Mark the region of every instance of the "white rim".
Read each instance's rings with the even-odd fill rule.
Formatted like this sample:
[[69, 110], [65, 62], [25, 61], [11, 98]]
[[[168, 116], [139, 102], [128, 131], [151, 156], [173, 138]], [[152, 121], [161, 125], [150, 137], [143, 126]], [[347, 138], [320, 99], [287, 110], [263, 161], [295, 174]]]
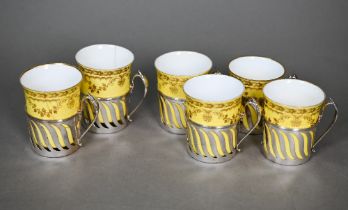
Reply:
[[197, 52], [189, 51], [176, 51], [172, 52], [169, 52], [162, 55], [155, 59], [155, 65], [156, 69], [164, 73], [177, 76], [195, 76], [200, 75], [209, 71], [212, 67], [212, 62], [210, 58], [203, 54]]
[[195, 99], [208, 102], [224, 102], [232, 100], [239, 97], [243, 94], [245, 88], [243, 84], [238, 80], [232, 77], [224, 75], [201, 75], [203, 76], [198, 76], [188, 80], [184, 85], [184, 92], [189, 96]]
[[282, 80], [277, 80], [269, 83], [264, 87], [263, 91], [266, 97], [275, 102], [286, 106], [295, 107], [308, 107], [320, 105], [325, 99], [325, 94], [323, 90], [317, 86], [313, 84], [306, 81], [295, 79], [280, 79]]
[[78, 63], [86, 67], [91, 68], [98, 70], [116, 70], [120, 68], [124, 67], [130, 64], [134, 61], [134, 54], [129, 50], [123, 47], [115, 45], [107, 44], [97, 44], [95, 45], [88, 46], [81, 49], [76, 53], [75, 58]]
[[283, 66], [279, 63], [269, 58], [254, 56], [244, 56], [246, 57], [242, 57], [232, 60], [229, 64], [229, 70], [234, 74], [238, 76], [246, 79], [255, 80], [273, 80], [279, 78], [284, 75], [285, 70]]
[[55, 64], [47, 64], [35, 67], [25, 72], [20, 78], [20, 82], [24, 88], [29, 89], [34, 91], [45, 92], [51, 92], [65, 90], [75, 86], [82, 80], [82, 76], [80, 72], [75, 68], [69, 65], [61, 63], [57, 63]]

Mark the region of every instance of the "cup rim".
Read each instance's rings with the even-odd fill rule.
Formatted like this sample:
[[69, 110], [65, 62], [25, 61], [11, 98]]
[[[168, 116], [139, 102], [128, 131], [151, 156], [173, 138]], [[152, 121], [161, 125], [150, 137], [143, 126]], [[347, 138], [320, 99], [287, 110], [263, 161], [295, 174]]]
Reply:
[[[264, 95], [265, 98], [275, 104], [285, 107], [293, 109], [304, 109], [313, 108], [317, 107], [321, 105], [325, 102], [326, 98], [326, 93], [318, 86], [311, 82], [303, 80], [297, 79], [280, 79], [272, 81], [271, 82], [266, 84], [263, 88], [262, 91]], [[272, 85], [272, 83], [277, 82], [281, 82], [284, 81], [295, 81], [307, 84], [307, 85], [311, 85], [318, 89], [322, 93], [323, 97], [323, 99], [319, 102], [313, 105], [303, 106], [304, 105], [299, 106], [289, 105], [272, 99], [268, 96], [266, 94], [264, 90], [268, 87], [266, 86]]]
[[[162, 54], [155, 59], [154, 64], [156, 70], [164, 74], [172, 76], [181, 77], [190, 77], [202, 75], [207, 73], [212, 69], [213, 63], [211, 59], [206, 55], [202, 53], [196, 51], [186, 50], [175, 50], [177, 51], [172, 51]], [[173, 54], [195, 54], [200, 56], [208, 61], [208, 68], [201, 71], [200, 73], [196, 74], [185, 75], [179, 74], [171, 74], [167, 72], [164, 72], [160, 67], [159, 69], [158, 64], [159, 60], [166, 56], [170, 55]]]
[[[235, 58], [230, 61], [228, 65], [229, 71], [232, 75], [242, 79], [256, 82], [268, 82], [273, 81], [279, 79], [285, 75], [287, 71], [286, 70], [282, 64], [275, 60], [269, 57], [260, 56], [254, 55], [245, 55], [247, 56], [242, 56]], [[280, 65], [283, 71], [283, 73], [278, 77], [270, 79], [252, 79], [244, 77], [239, 75], [234, 72], [233, 71], [230, 66], [232, 62], [234, 62], [240, 59], [244, 59], [246, 58], [252, 58], [263, 59], [267, 59], [271, 61], [272, 62], [276, 63]]]
[[[66, 63], [60, 62], [56, 62], [52, 63], [49, 63], [37, 65], [30, 68], [22, 72], [19, 77], [19, 81], [23, 89], [33, 92], [38, 93], [57, 93], [67, 91], [74, 88], [75, 87], [81, 83], [83, 79], [82, 73], [74, 66]], [[33, 89], [25, 86], [22, 81], [23, 76], [28, 72], [36, 68], [45, 66], [49, 66], [50, 65], [61, 65], [71, 67], [75, 69], [80, 75], [80, 78], [78, 82], [75, 82], [77, 83], [66, 88], [61, 89], [52, 91], [42, 91]]]
[[[78, 50], [75, 55], [75, 59], [76, 63], [84, 68], [93, 70], [101, 72], [116, 71], [117, 71], [127, 66], [132, 64], [134, 61], [135, 57], [133, 52], [127, 48], [119, 45], [111, 44], [93, 44], [84, 47]], [[129, 53], [130, 53], [131, 59], [129, 63], [125, 65], [115, 68], [96, 68], [88, 66], [89, 65], [82, 64], [77, 57], [78, 57], [79, 53], [80, 53], [84, 50], [88, 50], [86, 49], [91, 48], [100, 47], [98, 46], [105, 47], [110, 47], [119, 48], [124, 50]]]
[[[206, 75], [202, 75], [194, 77], [185, 82], [183, 86], [183, 90], [185, 94], [186, 97], [202, 103], [215, 104], [228, 103], [234, 101], [239, 98], [242, 97], [245, 91], [245, 87], [243, 83], [239, 80], [233, 77], [227, 75], [219, 74], [204, 74]], [[204, 77], [222, 77], [226, 78], [231, 79], [240, 84], [242, 88], [242, 92], [231, 99], [223, 100], [218, 100], [214, 101], [204, 100], [198, 98], [190, 95], [187, 91], [186, 88], [189, 81], [195, 80], [201, 78]]]

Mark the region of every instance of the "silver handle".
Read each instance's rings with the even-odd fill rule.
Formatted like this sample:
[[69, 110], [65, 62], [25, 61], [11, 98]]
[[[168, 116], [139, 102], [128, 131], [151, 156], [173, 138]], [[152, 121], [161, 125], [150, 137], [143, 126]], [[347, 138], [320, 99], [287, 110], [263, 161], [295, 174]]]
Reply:
[[128, 121], [132, 122], [131, 116], [134, 114], [143, 102], [146, 96], [147, 96], [149, 83], [147, 77], [142, 74], [140, 70], [138, 70], [138, 71], [133, 77], [131, 83], [130, 90], [130, 94], [132, 94], [135, 86], [135, 84], [134, 82], [136, 78], [140, 78], [142, 81], [144, 85], [144, 92], [143, 96], [139, 102], [135, 107], [127, 116]]
[[92, 95], [88, 94], [88, 95], [82, 97], [81, 104], [79, 112], [79, 116], [80, 118], [78, 123], [80, 123], [81, 119], [82, 119], [83, 107], [87, 100], [91, 102], [93, 105], [94, 114], [94, 118], [87, 127], [86, 129], [77, 139], [79, 145], [82, 146], [82, 139], [86, 134], [95, 122], [99, 113], [100, 109], [98, 100], [94, 97]]
[[289, 79], [298, 79], [297, 75], [295, 74], [291, 74], [293, 75], [289, 75], [288, 78]]
[[330, 124], [326, 130], [325, 130], [323, 134], [319, 136], [317, 140], [315, 140], [315, 142], [312, 148], [312, 152], [316, 152], [315, 148], [323, 138], [332, 128], [336, 122], [338, 118], [338, 110], [337, 106], [333, 100], [332, 98], [329, 98], [327, 102], [326, 102], [322, 108], [321, 113], [320, 113], [318, 122], [320, 122], [323, 116], [323, 114], [327, 107], [331, 105], [332, 106], [334, 107], [334, 115], [332, 120]]
[[236, 147], [236, 149], [239, 153], [241, 150], [239, 147], [239, 146], [252, 132], [258, 125], [260, 123], [261, 117], [261, 109], [256, 100], [252, 98], [250, 99], [246, 102], [245, 107], [250, 104], [256, 111], [257, 113], [257, 117], [258, 115], [257, 121], [254, 125], [245, 135], [238, 143]]

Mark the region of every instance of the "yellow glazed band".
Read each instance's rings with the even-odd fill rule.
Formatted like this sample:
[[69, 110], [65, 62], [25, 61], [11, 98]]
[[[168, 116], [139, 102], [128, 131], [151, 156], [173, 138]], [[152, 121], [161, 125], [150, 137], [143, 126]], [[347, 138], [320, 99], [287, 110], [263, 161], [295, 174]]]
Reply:
[[268, 83], [275, 80], [282, 78], [284, 74], [281, 76], [275, 79], [269, 80], [252, 80], [241, 77], [229, 71], [229, 75], [239, 80], [243, 83], [245, 87], [245, 91], [243, 95], [243, 97], [248, 98], [252, 98], [256, 99], [262, 106], [263, 99], [264, 101], [263, 87]]
[[[158, 91], [162, 94], [169, 97], [176, 99], [185, 99], [185, 94], [183, 90], [183, 86], [186, 81], [194, 77], [198, 76], [200, 75], [191, 76], [177, 76], [164, 73], [157, 69], [157, 83]], [[199, 75], [207, 74], [210, 70], [208, 70], [208, 71]]]
[[[245, 87], [245, 90], [243, 94], [243, 100], [242, 104], [245, 105], [248, 100], [252, 98], [256, 100], [259, 105], [261, 110], [263, 109], [264, 100], [263, 87], [268, 83], [277, 79], [282, 78], [285, 73], [279, 77], [275, 79], [269, 80], [253, 80], [244, 78], [237, 75], [230, 71], [229, 70], [229, 75], [241, 81]], [[255, 110], [251, 108], [252, 109], [249, 108], [250, 117], [249, 117], [245, 115], [242, 120], [243, 126], [248, 130], [249, 130], [251, 126], [255, 124], [257, 120], [257, 114]], [[248, 107], [243, 107], [245, 112]]]
[[315, 106], [309, 107], [290, 107], [274, 102], [270, 98], [265, 97], [264, 106], [264, 119], [268, 122], [275, 125], [286, 128], [295, 129], [303, 129], [310, 128], [316, 125], [319, 119], [319, 118], [323, 103]]
[[113, 70], [99, 70], [91, 68], [86, 67], [78, 63], [78, 67], [81, 72], [83, 76], [82, 86], [81, 89], [82, 93], [86, 95], [90, 93], [93, 96], [99, 98], [114, 98], [126, 95], [130, 91], [130, 86], [131, 64], [121, 68]]
[[230, 101], [220, 103], [216, 103], [206, 102], [198, 100], [186, 95], [186, 99], [185, 103], [186, 111], [188, 119], [200, 125], [212, 127], [219, 127], [226, 126], [238, 123], [241, 117], [241, 114], [243, 110], [242, 101], [242, 96]]
[[67, 119], [77, 114], [80, 108], [80, 82], [78, 84], [66, 90], [51, 92], [43, 92], [35, 91], [25, 88], [24, 89], [25, 100], [26, 106], [26, 111], [28, 115], [35, 118], [43, 120], [62, 120]]

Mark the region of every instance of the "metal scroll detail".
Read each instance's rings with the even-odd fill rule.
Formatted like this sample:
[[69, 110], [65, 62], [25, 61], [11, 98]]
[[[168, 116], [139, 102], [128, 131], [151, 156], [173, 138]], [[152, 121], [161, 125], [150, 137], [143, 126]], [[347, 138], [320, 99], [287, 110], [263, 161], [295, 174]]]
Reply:
[[242, 117], [240, 125], [240, 129], [242, 133], [246, 133], [252, 128], [255, 126], [256, 126], [252, 133], [250, 134], [261, 134], [262, 132], [262, 127], [263, 121], [261, 118], [261, 122], [258, 122], [258, 115], [257, 110], [256, 110], [250, 105], [246, 105], [245, 108], [245, 115]]

